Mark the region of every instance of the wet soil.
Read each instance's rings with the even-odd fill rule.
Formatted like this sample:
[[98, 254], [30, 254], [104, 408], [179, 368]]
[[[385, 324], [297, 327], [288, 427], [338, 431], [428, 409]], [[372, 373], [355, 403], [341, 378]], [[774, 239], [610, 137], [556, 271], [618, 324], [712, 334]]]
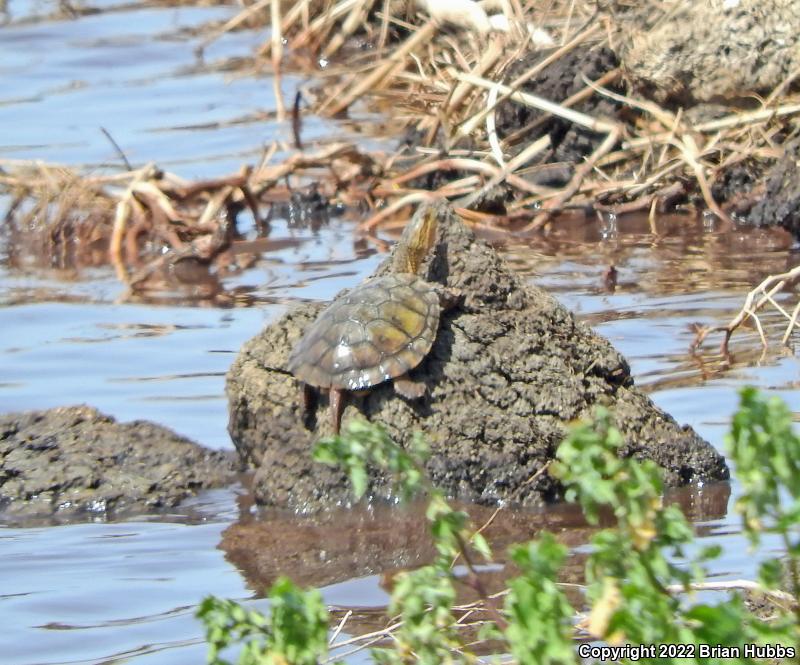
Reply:
[[[439, 204], [440, 233], [436, 249], [422, 270], [426, 280], [462, 292], [465, 302], [443, 313], [438, 334], [428, 357], [409, 376], [427, 385], [427, 396], [411, 402], [395, 395], [390, 383], [381, 384], [360, 397], [350, 397], [342, 423], [359, 414], [385, 425], [395, 441], [407, 446], [416, 429], [424, 432], [433, 452], [427, 468], [435, 485], [455, 497], [482, 504], [505, 502], [535, 505], [561, 497], [561, 486], [543, 470], [565, 434], [566, 422], [589, 416], [597, 405], [611, 406], [626, 442], [620, 454], [653, 459], [663, 467], [668, 485], [727, 478], [729, 473], [721, 455], [689, 428], [682, 428], [635, 388], [626, 360], [545, 291], [525, 285], [495, 252], [477, 238], [454, 216], [446, 204]], [[310, 450], [317, 437], [330, 431], [327, 396], [322, 395], [310, 420], [306, 416], [297, 381], [285, 370], [289, 352], [324, 306], [316, 303], [294, 309], [245, 345], [227, 375], [227, 392], [230, 403], [229, 432], [243, 460], [256, 467], [254, 493], [260, 503], [310, 512], [349, 502], [349, 487], [342, 472], [311, 462]], [[375, 497], [391, 497], [387, 479], [376, 473], [371, 479], [370, 492]], [[375, 272], [382, 275], [391, 269], [390, 258]]]
[[[505, 102], [498, 106], [496, 117], [497, 130], [500, 138], [515, 136], [520, 150], [542, 136], [550, 135], [551, 149], [541, 157], [540, 163], [564, 163], [565, 167], [544, 170], [535, 177], [538, 184], [556, 187], [567, 183], [571, 175], [570, 165], [578, 162], [593, 151], [603, 139], [603, 135], [518, 103]], [[521, 86], [521, 90], [549, 100], [562, 101], [586, 88], [586, 80], [595, 81], [619, 65], [616, 55], [609, 48], [578, 47], [549, 65]], [[623, 109], [620, 104], [605, 97], [594, 95], [572, 108], [597, 118], [616, 118]], [[531, 53], [510, 65], [505, 74], [507, 84], [544, 59], [549, 53], [540, 51]], [[622, 87], [611, 85], [616, 92], [625, 92]]]
[[5, 520], [49, 516], [73, 518], [88, 514], [97, 517], [118, 517], [124, 513], [140, 513], [174, 506], [200, 490], [224, 486], [234, 480], [237, 466], [235, 456], [226, 451], [211, 451], [162, 426], [146, 421], [120, 423], [88, 406], [76, 406], [23, 413], [11, 413], [0, 416], [0, 506]]
[[764, 195], [758, 200], [746, 216], [752, 223], [762, 226], [778, 225], [791, 232], [795, 238], [800, 238], [800, 165], [800, 139], [796, 138], [786, 144], [784, 148], [784, 154], [769, 171], [765, 179]]
[[[231, 525], [223, 532], [220, 546], [229, 560], [242, 570], [249, 585], [255, 589], [268, 588], [284, 571], [293, 570], [293, 580], [299, 585], [322, 587], [367, 575], [382, 574], [382, 587], [387, 590], [395, 573], [432, 563], [436, 555], [423, 502], [402, 507], [377, 505], [368, 510], [342, 508], [305, 518], [300, 522], [292, 515], [271, 515], [268, 520], [241, 521]], [[485, 526], [483, 533], [496, 553], [498, 592], [502, 587], [502, 580], [511, 573], [507, 550], [512, 544], [534, 538], [545, 530], [558, 534], [559, 540], [571, 548], [585, 544], [598, 528], [589, 526], [572, 510], [514, 512], [502, 510], [493, 516], [494, 509], [472, 505], [455, 507], [467, 510], [475, 527]], [[578, 581], [581, 565], [563, 571], [574, 581]]]

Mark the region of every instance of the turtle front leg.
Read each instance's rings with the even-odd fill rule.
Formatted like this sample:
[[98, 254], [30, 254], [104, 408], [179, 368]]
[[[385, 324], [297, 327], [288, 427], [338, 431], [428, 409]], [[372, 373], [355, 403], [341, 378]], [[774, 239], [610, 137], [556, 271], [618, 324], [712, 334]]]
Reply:
[[397, 377], [393, 380], [393, 386], [396, 393], [409, 400], [416, 400], [421, 398], [427, 393], [427, 387], [424, 382], [412, 380], [406, 373], [404, 375]]
[[318, 391], [313, 387], [306, 383], [302, 383], [302, 389], [301, 400], [303, 412], [303, 420], [307, 428], [312, 430], [315, 429], [315, 417], [317, 403]]
[[344, 406], [344, 391], [337, 388], [331, 387], [329, 395], [330, 407], [334, 434], [338, 435], [340, 432], [341, 419]]

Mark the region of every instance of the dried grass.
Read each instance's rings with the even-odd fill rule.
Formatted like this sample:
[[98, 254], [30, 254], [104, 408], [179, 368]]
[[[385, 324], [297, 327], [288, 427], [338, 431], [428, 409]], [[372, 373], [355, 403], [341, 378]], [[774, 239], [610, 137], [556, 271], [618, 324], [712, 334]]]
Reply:
[[[352, 73], [339, 73], [312, 110], [333, 117], [377, 98], [391, 99], [424, 137], [413, 159], [399, 160], [390, 181], [376, 184], [383, 207], [365, 221], [362, 228], [371, 229], [412, 203], [435, 196], [459, 199], [456, 205], [467, 210], [480, 205], [482, 196], [498, 185], [507, 188], [509, 208], [519, 218], [528, 213], [522, 231], [541, 230], [564, 208], [598, 205], [601, 210], [661, 209], [666, 203], [696, 194], [720, 218], [729, 222], [728, 210], [714, 199], [713, 184], [725, 168], [749, 155], [765, 162], [777, 153], [769, 137], [785, 130], [788, 119], [800, 114], [800, 100], [786, 94], [790, 81], [786, 81], [764, 100], [760, 110], [732, 111], [726, 118], [689, 118], [644, 99], [615, 92], [604, 87], [620, 78], [620, 71], [611, 71], [567, 99], [544, 99], [522, 89], [525, 83], [578, 48], [612, 46], [616, 35], [611, 15], [598, 14], [594, 3], [556, 0], [543, 9], [539, 3], [499, 2], [504, 30], [489, 31], [484, 9], [463, 10], [466, 4], [427, 1], [418, 5], [358, 0], [325, 3], [308, 1], [282, 4], [280, 27], [259, 51], [276, 62], [276, 33], [286, 39], [283, 56], [314, 53], [326, 61], [347, 51], [348, 40], [358, 33], [360, 41], [377, 45], [373, 60]], [[538, 127], [551, 117], [600, 133], [594, 150], [575, 166], [569, 182], [560, 191], [548, 191], [525, 178], [524, 170], [535, 156], [540, 164], [546, 149], [536, 132], [501, 138], [494, 111], [502, 104], [523, 104], [539, 110]], [[593, 117], [574, 109], [574, 105], [603, 96], [629, 110], [618, 118]], [[432, 191], [408, 186], [422, 164], [426, 172], [438, 168], [442, 185]], [[537, 63], [506, 84], [510, 64], [538, 49], [542, 53]], [[465, 197], [446, 180], [463, 178], [462, 170], [479, 175], [479, 186]], [[475, 164], [454, 166], [455, 150], [469, 143]], [[427, 159], [423, 151], [429, 146], [438, 149], [438, 160]], [[559, 47], [536, 44], [543, 32]], [[273, 20], [279, 2], [272, 0]]]
[[[729, 207], [714, 200], [714, 183], [725, 170], [745, 161], [765, 164], [779, 156], [779, 141], [800, 112], [800, 98], [787, 94], [794, 74], [763, 100], [760, 107], [713, 118], [686, 114], [607, 87], [623, 79], [618, 69], [612, 69], [564, 99], [549, 99], [525, 89], [526, 83], [575, 54], [576, 49], [613, 47], [616, 36], [612, 15], [599, 14], [595, 3], [554, 0], [550, 3], [484, 2], [480, 10], [442, 12], [439, 0], [426, 0], [427, 12], [411, 4], [370, 0], [259, 0], [207, 36], [202, 47], [226, 32], [259, 21], [272, 29], [257, 54], [274, 69], [276, 94], [281, 71], [291, 71], [310, 60], [338, 59], [342, 66], [316, 72], [326, 85], [311, 109], [317, 114], [342, 115], [357, 105], [389, 101], [421, 139], [412, 150], [405, 149], [386, 158], [361, 154], [353, 145], [311, 146], [302, 150], [299, 97], [290, 112], [279, 99], [277, 113], [291, 112], [296, 152], [279, 164], [264, 163], [215, 181], [186, 183], [151, 166], [100, 178], [40, 164], [1, 163], [0, 187], [12, 193], [12, 215], [52, 230], [70, 228], [80, 218], [85, 234], [108, 241], [109, 255], [123, 280], [141, 261], [143, 238], [156, 238], [177, 252], [208, 232], [223, 210], [247, 207], [260, 224], [259, 205], [280, 192], [282, 179], [294, 173], [321, 178], [325, 194], [345, 203], [362, 202], [372, 208], [360, 227], [367, 232], [406, 213], [410, 206], [435, 198], [449, 198], [467, 221], [531, 232], [546, 228], [560, 211], [576, 208], [615, 213], [646, 209], [655, 229], [657, 214], [677, 202], [696, 199], [723, 220], [729, 220]], [[576, 164], [558, 164], [545, 126], [551, 119], [596, 135], [592, 150]], [[537, 110], [528, 127], [500, 127], [498, 109], [517, 104]], [[605, 99], [626, 112], [603, 118], [580, 110], [579, 105]], [[544, 186], [536, 175], [559, 168], [568, 171], [562, 187]], [[505, 212], [490, 212], [482, 203], [496, 191], [503, 192]], [[353, 37], [376, 46], [370, 56], [349, 48]], [[524, 72], [513, 63], [538, 52]], [[502, 21], [486, 14], [499, 11]], [[500, 31], [486, 28], [494, 21]], [[545, 33], [552, 44], [542, 44]]]
[[68, 268], [112, 263], [120, 280], [133, 291], [144, 288], [143, 276], [151, 274], [158, 265], [189, 258], [208, 263], [227, 249], [236, 232], [235, 219], [241, 209], [248, 209], [261, 232], [267, 232], [268, 222], [261, 211], [266, 205], [289, 198], [291, 191], [283, 182], [294, 174], [322, 183], [323, 195], [351, 204], [366, 196], [375, 174], [380, 173], [383, 166], [348, 143], [334, 143], [314, 153], [295, 153], [276, 165], [269, 162], [276, 149], [269, 150], [258, 167], [243, 167], [239, 172], [226, 177], [188, 182], [153, 165], [110, 175], [82, 175], [70, 169], [38, 162], [0, 160], [0, 189], [7, 193], [11, 202], [5, 216], [5, 233], [14, 235], [11, 245], [26, 244], [34, 255], [42, 257], [46, 263]]
[[[329, 639], [329, 649], [331, 654], [324, 664], [345, 659], [371, 648], [391, 646], [404, 622], [398, 617], [382, 617], [379, 609], [353, 609], [330, 607], [333, 617], [338, 617], [338, 622]], [[476, 656], [487, 656], [486, 660], [479, 658], [477, 662], [517, 662], [512, 659], [497, 659], [497, 643], [481, 637], [482, 629], [493, 623], [497, 625], [492, 607], [502, 604], [509, 592], [507, 588], [487, 596], [485, 600], [455, 605], [452, 610], [455, 621], [452, 627], [459, 635], [465, 647], [471, 650], [469, 654], [459, 651], [454, 652], [454, 659], [474, 660]], [[672, 585], [666, 587], [666, 592], [674, 596], [698, 592], [727, 593], [735, 591], [762, 595], [777, 605], [789, 611], [797, 606], [797, 600], [787, 592], [766, 588], [760, 583], [746, 579], [693, 583], [688, 586]], [[575, 610], [573, 617], [573, 638], [577, 643], [596, 639], [587, 613]], [[567, 593], [585, 594], [586, 586], [582, 584], [562, 582], [556, 584]], [[386, 625], [382, 628], [364, 631], [358, 624], [358, 619], [363, 617], [368, 611], [370, 623], [380, 622]], [[343, 631], [348, 637], [342, 637]]]

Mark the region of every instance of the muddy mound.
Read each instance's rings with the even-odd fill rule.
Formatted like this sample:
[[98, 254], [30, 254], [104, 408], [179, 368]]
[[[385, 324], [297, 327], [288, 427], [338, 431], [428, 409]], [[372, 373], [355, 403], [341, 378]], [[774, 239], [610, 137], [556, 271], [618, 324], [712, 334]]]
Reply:
[[[434, 347], [410, 377], [427, 385], [427, 395], [413, 402], [397, 397], [390, 383], [381, 384], [361, 396], [349, 396], [342, 421], [361, 416], [384, 424], [394, 440], [407, 445], [415, 429], [425, 433], [433, 453], [427, 468], [434, 482], [451, 495], [476, 503], [514, 502], [536, 504], [561, 497], [561, 486], [543, 470], [564, 435], [566, 422], [589, 415], [598, 403], [612, 407], [627, 441], [623, 454], [651, 458], [664, 467], [669, 485], [728, 477], [723, 458], [691, 429], [680, 427], [634, 387], [628, 364], [605, 339], [595, 334], [543, 290], [524, 285], [496, 253], [479, 240], [442, 204], [439, 210], [440, 228], [436, 250], [423, 267], [423, 277], [464, 293], [464, 303], [443, 313]], [[227, 376], [227, 392], [230, 404], [229, 432], [242, 458], [257, 468], [254, 491], [260, 503], [309, 511], [350, 501], [349, 486], [342, 473], [311, 461], [312, 442], [331, 430], [327, 395], [321, 395], [312, 418], [305, 418], [298, 382], [285, 370], [289, 352], [325, 304], [299, 306], [244, 345]], [[371, 478], [371, 490], [376, 497], [386, 497], [389, 491], [383, 477]], [[390, 270], [390, 258], [378, 270], [379, 275]]]
[[[659, 101], [685, 105], [701, 102], [741, 99], [753, 93], [767, 94], [792, 76], [800, 66], [800, 4], [793, 0], [714, 0], [709, 2], [682, 2], [668, 8], [649, 31], [645, 26], [635, 24], [628, 29], [629, 47], [622, 50], [623, 65], [638, 91]], [[652, 12], [647, 11], [646, 20], [653, 23]]]
[[800, 139], [795, 139], [784, 145], [784, 154], [769, 171], [765, 180], [765, 194], [753, 207], [747, 216], [748, 220], [754, 224], [767, 226], [778, 225], [791, 232], [795, 238], [800, 238]]
[[145, 421], [120, 423], [85, 405], [32, 412], [0, 415], [0, 508], [7, 517], [78, 516], [85, 514], [110, 517], [121, 512], [138, 512], [174, 506], [197, 490], [224, 485], [232, 481], [236, 467], [234, 456], [225, 452], [208, 450], [161, 426]]
[[[558, 163], [576, 163], [595, 150], [605, 136], [564, 120], [518, 103], [506, 102], [498, 106], [496, 122], [499, 136], [504, 139], [514, 134], [523, 139], [519, 145], [524, 148], [541, 136], [549, 135], [552, 149], [543, 157], [543, 161]], [[592, 48], [581, 46], [557, 59], [521, 86], [521, 90], [558, 103], [585, 89], [587, 80], [593, 81], [619, 66], [616, 56], [610, 49], [603, 47]], [[575, 109], [597, 118], [607, 118], [616, 117], [621, 106], [616, 102], [598, 95], [594, 95], [586, 100], [575, 105]], [[511, 64], [504, 74], [507, 85], [541, 61], [547, 54], [538, 50]], [[569, 168], [547, 170], [537, 176], [537, 183], [557, 186], [570, 180]], [[610, 85], [616, 92], [625, 92], [620, 88]]]

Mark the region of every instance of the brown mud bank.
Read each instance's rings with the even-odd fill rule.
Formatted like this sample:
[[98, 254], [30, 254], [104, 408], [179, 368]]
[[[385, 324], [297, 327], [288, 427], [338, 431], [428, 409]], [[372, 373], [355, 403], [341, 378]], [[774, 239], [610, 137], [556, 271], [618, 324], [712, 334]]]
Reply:
[[[545, 470], [572, 419], [589, 417], [598, 404], [612, 408], [626, 442], [620, 454], [652, 459], [662, 466], [669, 486], [729, 477], [723, 457], [688, 427], [681, 427], [635, 387], [627, 363], [608, 341], [592, 332], [546, 292], [522, 282], [497, 254], [465, 227], [445, 204], [438, 204], [439, 232], [435, 250], [423, 265], [422, 276], [428, 281], [463, 293], [463, 303], [443, 312], [435, 342], [428, 355], [409, 377], [426, 385], [427, 395], [412, 402], [396, 395], [391, 385], [382, 383], [361, 396], [350, 396], [342, 421], [361, 416], [383, 424], [395, 441], [406, 446], [417, 430], [423, 432], [433, 452], [427, 468], [435, 484], [454, 497], [482, 504], [511, 503], [534, 505], [561, 498], [561, 487]], [[327, 395], [320, 396], [311, 420], [304, 412], [299, 384], [286, 370], [289, 352], [323, 307], [322, 303], [297, 307], [245, 345], [227, 375], [227, 391], [230, 402], [230, 434], [242, 458], [256, 468], [254, 492], [259, 503], [309, 512], [350, 502], [349, 486], [343, 473], [311, 461], [313, 441], [330, 431]], [[370, 479], [370, 493], [377, 498], [391, 498], [388, 480], [376, 472]], [[391, 269], [391, 256], [376, 272], [383, 275]]]
[[235, 456], [227, 452], [206, 449], [164, 427], [145, 421], [120, 423], [91, 407], [77, 406], [0, 415], [0, 515], [3, 519], [113, 517], [126, 513], [140, 513], [173, 507], [199, 490], [223, 486], [234, 481], [237, 467]]

